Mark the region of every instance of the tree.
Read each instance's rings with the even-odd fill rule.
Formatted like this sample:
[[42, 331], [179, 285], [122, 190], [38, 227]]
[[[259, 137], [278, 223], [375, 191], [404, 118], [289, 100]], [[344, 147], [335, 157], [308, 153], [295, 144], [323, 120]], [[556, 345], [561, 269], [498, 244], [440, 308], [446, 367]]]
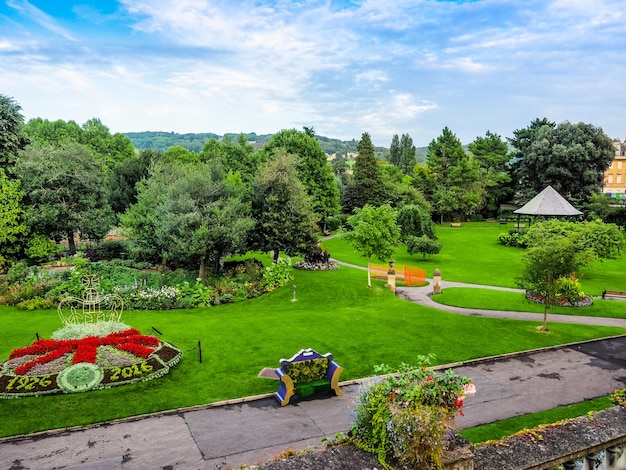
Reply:
[[401, 152], [400, 141], [398, 135], [394, 134], [391, 141], [388, 159], [388, 163], [394, 165], [399, 168], [401, 160]]
[[24, 202], [26, 206], [26, 222], [36, 233], [43, 234], [58, 241], [63, 237], [67, 237], [70, 253], [76, 253], [75, 235], [79, 234], [83, 237], [93, 240], [98, 240], [105, 236], [112, 225], [114, 218], [108, 204], [108, 189], [102, 167], [86, 146], [72, 142], [66, 142], [58, 145], [30, 145], [20, 154], [20, 158], [15, 167], [15, 173], [21, 180], [25, 195]]
[[484, 204], [484, 184], [479, 177], [479, 168], [477, 162], [466, 153], [460, 141], [452, 131], [446, 127], [438, 138], [431, 141], [428, 147], [429, 152], [426, 163], [432, 175], [436, 175], [436, 188], [431, 197], [435, 211], [440, 213], [443, 221], [444, 215], [449, 214], [456, 218], [462, 218], [480, 209]]
[[366, 131], [357, 145], [358, 154], [353, 169], [353, 180], [346, 190], [342, 204], [344, 212], [351, 212], [355, 209], [361, 208], [368, 204], [376, 206], [380, 205], [384, 199], [383, 194], [381, 177], [378, 160], [375, 153], [375, 149], [369, 134]]
[[403, 134], [401, 138], [400, 145], [400, 161], [398, 167], [405, 175], [412, 175], [414, 168], [416, 164], [416, 148], [413, 144], [413, 141], [409, 134]]
[[13, 99], [4, 95], [0, 94], [0, 168], [9, 169], [15, 162], [18, 154], [26, 145], [28, 141], [23, 133], [24, 119], [20, 112], [22, 108]]
[[312, 251], [318, 242], [315, 235], [317, 229], [316, 218], [312, 205], [304, 187], [297, 174], [297, 158], [281, 148], [276, 150], [272, 158], [266, 162], [261, 164], [253, 185], [252, 196], [252, 216], [256, 220], [256, 224], [250, 235], [249, 241], [251, 248], [266, 251], [273, 251], [274, 257], [274, 262], [278, 262], [279, 253], [282, 251], [289, 255], [305, 254]]
[[109, 200], [111, 208], [115, 214], [122, 214], [133, 204], [137, 203], [137, 183], [148, 176], [150, 167], [153, 162], [161, 161], [165, 158], [162, 152], [149, 149], [139, 151], [138, 155], [122, 162], [117, 163], [109, 174], [110, 188]]
[[547, 314], [550, 306], [555, 304], [564, 296], [562, 292], [566, 279], [599, 258], [614, 259], [620, 256], [624, 241], [624, 237], [619, 228], [612, 224], [605, 224], [599, 221], [580, 223], [552, 220], [535, 224], [527, 231], [527, 242], [529, 247], [522, 257], [524, 269], [517, 281], [519, 286], [530, 292], [541, 296], [544, 300], [544, 317], [543, 330], [547, 328]]
[[520, 202], [526, 202], [549, 185], [576, 206], [580, 206], [586, 202], [591, 195], [601, 192], [604, 173], [614, 159], [614, 149], [611, 139], [598, 127], [584, 123], [573, 124], [566, 121], [557, 125], [544, 119], [535, 119], [527, 128], [514, 131], [514, 137], [509, 141], [515, 149], [512, 156], [515, 160], [513, 167], [513, 173], [516, 185], [516, 199]]
[[40, 118], [35, 118], [28, 121], [24, 130], [30, 141], [42, 145], [60, 145], [66, 142], [73, 142], [85, 145], [92, 150], [93, 154], [103, 165], [105, 169], [109, 170], [121, 163], [135, 156], [135, 150], [129, 138], [119, 133], [111, 134], [108, 127], [103, 124], [99, 118], [93, 118], [87, 121], [81, 126], [71, 120], [66, 122], [62, 120], [52, 121]]
[[468, 145], [468, 149], [479, 166], [480, 172], [479, 178], [484, 182], [485, 186], [486, 201], [485, 207], [489, 215], [496, 215], [501, 203], [508, 201], [513, 193], [511, 185], [511, 178], [508, 165], [510, 158], [508, 152], [508, 145], [499, 135], [487, 131], [485, 137], [477, 137], [473, 142]]
[[433, 240], [438, 240], [435, 231], [435, 226], [429, 212], [427, 212], [421, 207], [417, 205], [407, 205], [400, 208], [398, 215], [397, 222], [400, 229], [402, 239], [406, 240], [409, 236], [418, 237], [425, 236]]
[[138, 186], [137, 202], [120, 218], [127, 233], [134, 238], [142, 252], [151, 256], [161, 256], [164, 263], [174, 260], [178, 266], [198, 266], [198, 277], [205, 280], [208, 268], [213, 272], [219, 272], [219, 261], [226, 255], [245, 251], [248, 230], [255, 224], [249, 215], [250, 207], [244, 200], [244, 187], [227, 179], [218, 161], [212, 165], [197, 162], [184, 164], [168, 161], [162, 161], [154, 164], [147, 179]]
[[427, 236], [422, 236], [418, 237], [414, 236], [409, 236], [406, 240], [407, 250], [410, 255], [418, 253], [422, 253], [422, 260], [425, 260], [426, 255], [431, 255], [438, 254], [441, 250], [442, 246], [436, 240], [432, 239]]
[[235, 143], [229, 136], [224, 138], [223, 142], [213, 139], [209, 140], [204, 146], [200, 154], [201, 161], [212, 161], [216, 159], [220, 161], [225, 171], [232, 174], [238, 173], [243, 181], [247, 186], [251, 186], [257, 171], [261, 159], [261, 155], [255, 151], [254, 146], [248, 142], [247, 135], [240, 133]]
[[24, 222], [23, 217], [23, 211], [20, 204], [24, 195], [23, 191], [20, 190], [20, 181], [9, 179], [4, 170], [0, 167], [0, 262], [17, 251], [15, 244], [28, 233], [28, 228]]
[[327, 160], [327, 155], [322, 149], [319, 142], [315, 137], [313, 129], [308, 127], [308, 131], [299, 131], [295, 129], [283, 130], [273, 135], [269, 142], [263, 148], [261, 154], [261, 160], [269, 160], [277, 149], [282, 149], [286, 152], [297, 157], [296, 167], [298, 176], [312, 202], [314, 211], [323, 225], [326, 218], [335, 215], [339, 210], [339, 190], [331, 167]]
[[347, 219], [347, 223], [351, 227], [350, 231], [344, 232], [343, 237], [360, 255], [367, 258], [368, 287], [371, 287], [370, 262], [372, 255], [381, 261], [388, 261], [393, 257], [396, 248], [400, 242], [400, 230], [396, 222], [397, 214], [389, 205], [383, 205], [377, 208], [366, 204], [363, 208]]

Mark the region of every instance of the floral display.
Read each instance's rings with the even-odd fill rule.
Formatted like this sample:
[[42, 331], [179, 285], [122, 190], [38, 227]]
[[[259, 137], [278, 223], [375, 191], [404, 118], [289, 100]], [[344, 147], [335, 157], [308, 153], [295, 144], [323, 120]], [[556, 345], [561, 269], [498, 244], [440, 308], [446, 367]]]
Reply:
[[361, 388], [357, 395], [353, 415], [352, 435], [356, 445], [368, 451], [377, 453], [383, 467], [391, 468], [389, 460], [394, 459], [402, 464], [417, 469], [440, 468], [442, 452], [445, 446], [447, 436], [457, 415], [462, 415], [462, 406], [467, 395], [475, 394], [476, 390], [469, 378], [457, 375], [451, 369], [442, 374], [426, 369], [431, 357], [418, 357], [420, 366], [412, 367], [403, 363], [399, 371], [392, 372], [386, 366], [379, 366], [376, 372], [383, 372], [388, 375], [375, 377]]
[[[182, 355], [181, 351], [169, 344], [161, 342], [157, 337], [143, 335], [136, 329], [122, 323], [109, 322], [98, 329], [99, 324], [71, 325], [56, 331], [52, 336], [66, 339], [40, 339], [29, 346], [12, 351], [7, 361], [0, 365], [0, 398], [10, 398], [57, 393], [69, 393], [80, 392], [158, 378], [168, 373], [169, 369], [179, 361]], [[77, 336], [71, 339], [66, 336]], [[91, 333], [85, 337], [85, 332]]]

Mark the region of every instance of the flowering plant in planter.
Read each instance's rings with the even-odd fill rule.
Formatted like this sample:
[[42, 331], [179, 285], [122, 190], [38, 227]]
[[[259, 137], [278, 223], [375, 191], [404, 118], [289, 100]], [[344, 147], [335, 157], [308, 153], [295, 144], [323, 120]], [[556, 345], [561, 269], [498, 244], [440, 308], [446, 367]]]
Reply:
[[444, 449], [446, 436], [452, 425], [455, 417], [461, 414], [465, 396], [476, 392], [470, 378], [457, 375], [451, 370], [441, 373], [437, 373], [426, 368], [433, 356], [419, 356], [417, 366], [403, 365], [393, 374], [385, 365], [377, 367], [376, 372], [384, 372], [388, 374], [374, 378], [358, 392], [353, 415], [354, 419], [351, 434], [357, 446], [365, 450], [377, 453], [380, 462], [386, 468], [391, 468], [388, 459], [393, 458], [403, 464], [418, 469], [440, 468], [442, 453]]

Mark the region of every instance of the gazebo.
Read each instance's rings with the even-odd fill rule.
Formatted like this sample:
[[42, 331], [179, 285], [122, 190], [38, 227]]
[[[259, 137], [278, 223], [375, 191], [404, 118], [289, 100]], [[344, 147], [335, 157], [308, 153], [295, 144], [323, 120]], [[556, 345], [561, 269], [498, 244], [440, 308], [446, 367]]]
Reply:
[[583, 213], [576, 209], [564, 198], [555, 190], [551, 186], [547, 186], [544, 190], [539, 193], [526, 204], [512, 213], [518, 214], [518, 228], [520, 215], [554, 217], [562, 217], [579, 216]]

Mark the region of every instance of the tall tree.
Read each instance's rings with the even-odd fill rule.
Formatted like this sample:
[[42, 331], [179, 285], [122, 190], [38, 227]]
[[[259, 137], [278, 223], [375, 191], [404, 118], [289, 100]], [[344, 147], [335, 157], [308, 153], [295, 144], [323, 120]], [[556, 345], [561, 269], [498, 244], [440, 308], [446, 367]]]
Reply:
[[400, 241], [400, 230], [396, 222], [397, 214], [389, 205], [374, 207], [370, 205], [366, 205], [348, 219], [347, 222], [352, 230], [344, 232], [343, 237], [359, 254], [367, 259], [368, 287], [371, 287], [370, 263], [372, 256], [383, 262], [391, 260]]
[[398, 134], [394, 134], [391, 141], [388, 159], [388, 163], [392, 164], [399, 168], [401, 160], [401, 153], [400, 140]]
[[566, 121], [557, 125], [544, 119], [535, 119], [527, 128], [514, 131], [514, 137], [509, 141], [515, 149], [512, 156], [515, 160], [513, 168], [518, 202], [526, 202], [549, 185], [576, 206], [584, 204], [592, 194], [600, 193], [604, 173], [614, 159], [614, 149], [611, 139], [598, 127], [584, 123], [573, 124]]
[[213, 164], [161, 161], [152, 165], [149, 177], [138, 186], [137, 202], [124, 214], [120, 216], [124, 230], [138, 245], [140, 252], [151, 257], [161, 256], [164, 263], [172, 262], [179, 266], [198, 267], [198, 278], [205, 279], [208, 270], [219, 272], [219, 262], [226, 254], [236, 254], [244, 251], [248, 231], [255, 223], [249, 216], [250, 206], [244, 200], [244, 188], [226, 178], [219, 162]]
[[462, 218], [480, 209], [484, 203], [484, 184], [479, 177], [479, 168], [477, 162], [466, 153], [460, 141], [452, 131], [445, 126], [441, 135], [432, 141], [428, 147], [427, 166], [431, 173], [436, 176], [437, 185], [432, 197], [432, 202], [436, 212], [440, 212], [442, 219], [446, 215], [451, 215], [455, 218]]
[[486, 203], [485, 208], [488, 215], [496, 215], [501, 203], [507, 202], [511, 198], [513, 191], [511, 184], [511, 178], [508, 165], [510, 160], [507, 143], [497, 134], [487, 131], [485, 137], [477, 137], [473, 142], [468, 145], [468, 149], [472, 154], [480, 169], [480, 178], [485, 184]]
[[30, 141], [42, 145], [59, 145], [67, 141], [83, 144], [92, 150], [94, 156], [104, 165], [105, 169], [111, 169], [116, 165], [125, 161], [135, 156], [135, 150], [129, 138], [119, 133], [111, 134], [109, 128], [102, 123], [100, 119], [92, 118], [80, 126], [74, 121], [65, 121], [61, 120], [51, 121], [40, 118], [35, 118], [28, 121], [24, 129]]
[[109, 174], [110, 187], [111, 189], [109, 197], [111, 208], [115, 214], [122, 214], [133, 204], [137, 203], [137, 183], [148, 176], [150, 165], [154, 162], [162, 161], [165, 158], [162, 152], [149, 149], [140, 150], [138, 155], [122, 162], [117, 163]]
[[401, 138], [400, 145], [401, 152], [400, 157], [400, 161], [398, 167], [405, 175], [412, 175], [416, 164], [416, 147], [414, 146], [412, 138], [407, 134], [403, 134]]
[[102, 166], [86, 146], [71, 141], [58, 145], [30, 145], [20, 154], [20, 158], [15, 167], [15, 173], [21, 179], [25, 197], [27, 224], [33, 228], [35, 232], [45, 234], [54, 239], [67, 238], [70, 252], [76, 253], [74, 237], [79, 234], [84, 238], [99, 240], [104, 236], [113, 224], [113, 215], [108, 204], [108, 190]]
[[273, 157], [261, 165], [253, 186], [252, 197], [252, 215], [256, 221], [256, 225], [250, 234], [250, 244], [253, 249], [259, 249], [265, 251], [274, 251], [274, 262], [277, 262], [281, 251], [289, 255], [305, 254], [311, 252], [317, 243], [316, 236], [317, 227], [315, 214], [312, 205], [304, 187], [297, 174], [297, 157], [286, 153], [284, 149], [280, 148], [274, 152]]
[[314, 210], [322, 224], [326, 218], [335, 215], [339, 210], [339, 190], [331, 166], [327, 160], [327, 156], [314, 136], [314, 131], [310, 127], [308, 132], [294, 129], [283, 130], [273, 135], [269, 142], [263, 147], [261, 159], [265, 161], [270, 159], [276, 149], [282, 149], [286, 152], [297, 157], [297, 174], [312, 202]]
[[360, 140], [357, 145], [357, 155], [353, 169], [353, 180], [346, 190], [342, 205], [345, 212], [351, 212], [355, 209], [361, 208], [368, 204], [376, 206], [380, 205], [384, 199], [381, 175], [379, 167], [379, 163], [375, 153], [375, 148], [368, 133], [364, 132]]
[[216, 159], [220, 161], [225, 171], [232, 174], [238, 173], [245, 184], [250, 186], [257, 172], [261, 155], [255, 151], [254, 147], [248, 140], [245, 134], [242, 133], [238, 135], [236, 142], [227, 136], [222, 142], [212, 139], [206, 142], [200, 154], [201, 161], [212, 161]]
[[4, 258], [5, 260], [11, 255], [15, 254], [18, 249], [15, 244], [21, 238], [27, 235], [28, 229], [24, 222], [23, 211], [20, 203], [24, 195], [20, 188], [20, 181], [7, 178], [4, 170], [0, 167], [0, 269]]
[[13, 165], [16, 160], [18, 153], [27, 145], [27, 140], [23, 132], [24, 119], [21, 113], [21, 106], [11, 98], [4, 95], [0, 94], [0, 168], [8, 169]]

